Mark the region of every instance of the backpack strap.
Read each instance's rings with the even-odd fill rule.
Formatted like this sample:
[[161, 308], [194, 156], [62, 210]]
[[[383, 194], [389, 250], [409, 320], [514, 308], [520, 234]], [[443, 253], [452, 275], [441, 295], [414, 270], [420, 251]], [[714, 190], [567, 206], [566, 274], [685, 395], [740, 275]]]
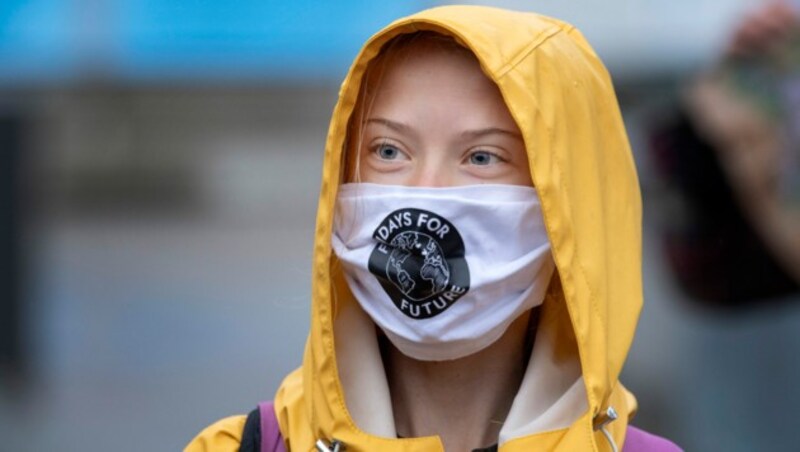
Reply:
[[275, 413], [273, 402], [261, 402], [257, 408], [248, 413], [243, 432], [239, 452], [286, 452], [286, 450], [283, 439]]
[[260, 413], [261, 439], [261, 452], [286, 452], [286, 449], [275, 412], [273, 403], [269, 401], [259, 403], [258, 408]]
[[623, 452], [682, 452], [681, 448], [667, 439], [657, 436], [639, 429], [628, 424], [625, 442], [622, 451]]

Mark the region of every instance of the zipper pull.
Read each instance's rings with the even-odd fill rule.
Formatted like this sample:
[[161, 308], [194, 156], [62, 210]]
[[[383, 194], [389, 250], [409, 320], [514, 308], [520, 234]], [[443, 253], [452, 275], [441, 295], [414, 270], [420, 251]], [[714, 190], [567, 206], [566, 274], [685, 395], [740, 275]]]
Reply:
[[593, 420], [593, 427], [595, 431], [600, 430], [603, 435], [608, 442], [612, 452], [619, 452], [618, 448], [611, 434], [605, 427], [610, 423], [618, 419], [618, 414], [612, 406], [609, 406], [605, 413], [601, 413], [595, 416]]
[[316, 452], [343, 452], [346, 450], [344, 444], [340, 441], [334, 439], [329, 446], [324, 440], [320, 439], [315, 443]]
[[618, 414], [615, 409], [611, 406], [609, 406], [605, 413], [600, 413], [596, 415], [593, 421], [593, 429], [596, 431], [601, 429], [610, 423], [618, 419]]

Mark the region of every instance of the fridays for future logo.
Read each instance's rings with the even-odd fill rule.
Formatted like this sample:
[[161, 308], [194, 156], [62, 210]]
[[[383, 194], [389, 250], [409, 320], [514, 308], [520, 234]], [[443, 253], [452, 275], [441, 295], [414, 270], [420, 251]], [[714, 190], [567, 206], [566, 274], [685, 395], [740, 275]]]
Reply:
[[451, 306], [469, 290], [469, 270], [464, 257], [465, 253], [464, 244], [459, 232], [450, 222], [438, 214], [421, 209], [405, 208], [390, 213], [379, 225], [372, 235], [378, 241], [369, 258], [368, 268], [378, 279], [381, 285], [396, 307], [408, 317], [416, 319], [424, 319], [436, 316]]

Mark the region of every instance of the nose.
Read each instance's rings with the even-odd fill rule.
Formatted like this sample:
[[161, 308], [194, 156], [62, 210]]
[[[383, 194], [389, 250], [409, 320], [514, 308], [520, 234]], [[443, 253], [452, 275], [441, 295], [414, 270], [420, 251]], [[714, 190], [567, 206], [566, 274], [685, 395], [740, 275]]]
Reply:
[[423, 161], [418, 162], [413, 171], [407, 185], [419, 187], [443, 187], [455, 185], [455, 178], [450, 167], [449, 169], [444, 160], [428, 158]]
[[451, 177], [447, 171], [445, 171], [441, 168], [426, 169], [428, 168], [415, 171], [407, 185], [419, 187], [445, 187], [454, 185]]

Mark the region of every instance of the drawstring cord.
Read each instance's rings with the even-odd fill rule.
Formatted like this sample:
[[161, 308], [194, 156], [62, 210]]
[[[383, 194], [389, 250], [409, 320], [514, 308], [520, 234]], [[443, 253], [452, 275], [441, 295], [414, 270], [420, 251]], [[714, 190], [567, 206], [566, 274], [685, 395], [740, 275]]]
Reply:
[[340, 441], [334, 439], [329, 446], [324, 440], [320, 439], [316, 442], [315, 447], [317, 452], [343, 452], [346, 450], [344, 444]]
[[619, 452], [618, 448], [606, 426], [617, 419], [618, 419], [618, 414], [613, 407], [609, 406], [605, 413], [597, 416], [595, 419], [594, 431], [600, 430], [601, 432], [609, 443], [611, 447], [612, 452]]

